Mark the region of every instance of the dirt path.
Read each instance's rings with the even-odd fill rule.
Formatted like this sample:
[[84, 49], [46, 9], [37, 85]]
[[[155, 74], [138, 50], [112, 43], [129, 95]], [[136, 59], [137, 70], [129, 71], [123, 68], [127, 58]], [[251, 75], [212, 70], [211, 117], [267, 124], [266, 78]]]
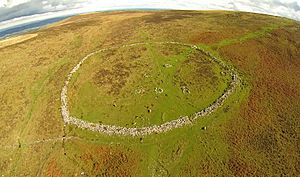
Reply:
[[46, 143], [57, 142], [62, 141], [60, 142], [74, 139], [81, 139], [78, 137], [74, 136], [70, 136], [68, 137], [61, 137], [45, 139], [38, 140], [27, 143], [18, 143], [10, 145], [5, 146], [1, 146], [0, 148], [3, 149], [10, 149], [23, 147], [27, 147], [39, 144]]
[[110, 135], [133, 136], [143, 136], [151, 134], [156, 134], [165, 132], [169, 131], [173, 129], [182, 127], [186, 125], [190, 125], [196, 120], [201, 117], [207, 116], [212, 113], [224, 104], [225, 100], [233, 93], [236, 87], [240, 82], [237, 72], [233, 69], [229, 67], [219, 59], [213, 56], [208, 52], [201, 49], [193, 45], [175, 42], [151, 42], [151, 44], [167, 44], [187, 46], [200, 51], [207, 55], [214, 62], [218, 64], [223, 68], [229, 71], [232, 77], [232, 80], [228, 87], [223, 94], [207, 107], [200, 111], [195, 113], [191, 116], [186, 116], [164, 123], [160, 125], [155, 125], [146, 127], [134, 128], [130, 128], [118, 126], [93, 123], [79, 119], [75, 117], [70, 115], [68, 105], [68, 99], [67, 95], [68, 91], [68, 85], [73, 75], [87, 59], [96, 54], [107, 50], [114, 49], [139, 45], [150, 44], [148, 43], [136, 43], [132, 44], [124, 45], [120, 47], [113, 47], [99, 50], [89, 54], [82, 59], [71, 71], [68, 75], [64, 85], [61, 92], [61, 113], [65, 124], [71, 124], [83, 129], [87, 129], [92, 131], [106, 134]]

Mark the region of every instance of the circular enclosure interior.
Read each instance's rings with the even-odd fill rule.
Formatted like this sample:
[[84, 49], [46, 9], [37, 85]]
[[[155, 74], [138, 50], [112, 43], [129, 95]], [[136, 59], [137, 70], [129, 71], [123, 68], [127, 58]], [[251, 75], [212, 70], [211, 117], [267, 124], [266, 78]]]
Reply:
[[196, 49], [189, 46], [169, 44], [165, 44], [149, 43], [105, 50], [89, 57], [72, 76], [68, 90], [68, 99], [70, 115], [83, 120], [96, 123], [129, 127], [141, 127], [155, 125], [159, 125], [169, 121], [177, 119], [182, 116], [190, 115], [209, 106], [212, 103], [226, 90], [231, 80], [230, 74], [217, 63], [211, 60], [207, 55]]

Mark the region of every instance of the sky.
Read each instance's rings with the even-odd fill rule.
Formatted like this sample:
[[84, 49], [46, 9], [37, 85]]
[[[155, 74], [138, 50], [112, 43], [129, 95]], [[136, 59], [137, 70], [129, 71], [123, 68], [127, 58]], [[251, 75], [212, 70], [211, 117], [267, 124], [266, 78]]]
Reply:
[[300, 0], [114, 0], [40, 0], [0, 0], [0, 30], [12, 27], [16, 25], [63, 16], [96, 11], [137, 8], [164, 9], [195, 10], [232, 10], [261, 13], [286, 17], [300, 21]]

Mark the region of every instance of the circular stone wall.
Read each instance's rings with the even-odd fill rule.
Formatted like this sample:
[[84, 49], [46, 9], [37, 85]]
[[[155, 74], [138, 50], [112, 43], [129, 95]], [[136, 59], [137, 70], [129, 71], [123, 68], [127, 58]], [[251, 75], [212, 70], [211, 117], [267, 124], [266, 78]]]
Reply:
[[[159, 133], [188, 124], [199, 117], [206, 116], [222, 105], [224, 101], [233, 90], [238, 80], [236, 73], [210, 54], [199, 49], [195, 46], [173, 42], [154, 42], [150, 43], [139, 43], [104, 49], [91, 53], [82, 59], [73, 69], [69, 74], [61, 93], [62, 106], [62, 113], [65, 123], [73, 124], [79, 127], [108, 134], [129, 135], [144, 135], [154, 133]], [[69, 109], [68, 103], [71, 105]]]

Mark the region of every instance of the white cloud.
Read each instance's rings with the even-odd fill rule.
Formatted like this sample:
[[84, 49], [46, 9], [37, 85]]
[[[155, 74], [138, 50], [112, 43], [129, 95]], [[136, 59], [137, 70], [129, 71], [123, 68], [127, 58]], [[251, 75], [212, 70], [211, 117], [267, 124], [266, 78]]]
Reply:
[[11, 7], [26, 3], [30, 1], [31, 0], [0, 0], [0, 7], [4, 7], [11, 8]]
[[95, 11], [132, 8], [151, 8], [170, 9], [193, 10], [210, 10], [214, 9], [225, 10], [234, 10], [269, 14], [291, 18], [300, 21], [300, 0], [209, 0], [211, 1], [205, 0], [120, 0], [116, 1], [102, 0], [0, 0], [0, 30], [7, 27], [22, 23], [56, 17], [64, 15], [70, 15], [80, 13]]

